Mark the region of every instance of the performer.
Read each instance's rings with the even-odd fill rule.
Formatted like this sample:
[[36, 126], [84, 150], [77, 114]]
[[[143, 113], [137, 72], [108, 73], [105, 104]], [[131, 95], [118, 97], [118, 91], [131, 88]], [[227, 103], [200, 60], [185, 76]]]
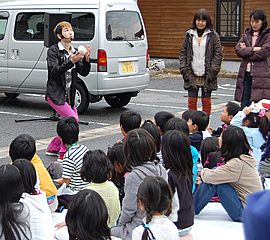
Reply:
[[[62, 117], [67, 116], [73, 116], [78, 122], [79, 120], [77, 110], [74, 103], [78, 76], [77, 75], [78, 73], [83, 76], [87, 76], [90, 71], [90, 64], [91, 48], [88, 44], [85, 48], [81, 47], [79, 51], [73, 47], [71, 43], [74, 38], [74, 32], [70, 23], [64, 21], [59, 23], [58, 23], [54, 29], [54, 33], [59, 40], [57, 44], [52, 45], [48, 50], [47, 55], [48, 79], [46, 93], [46, 100], [51, 107]], [[48, 146], [46, 154], [49, 155], [57, 155], [62, 160], [67, 147], [62, 142], [59, 136], [56, 136]]]

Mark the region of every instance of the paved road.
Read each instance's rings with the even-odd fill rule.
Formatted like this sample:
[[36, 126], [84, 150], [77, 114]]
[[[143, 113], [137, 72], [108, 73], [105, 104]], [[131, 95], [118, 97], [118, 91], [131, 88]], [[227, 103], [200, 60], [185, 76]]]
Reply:
[[[187, 110], [187, 92], [183, 90], [182, 79], [173, 77], [171, 78], [160, 78], [151, 80], [148, 88], [143, 91], [124, 108], [120, 109], [114, 109], [110, 107], [103, 101], [90, 105], [86, 113], [80, 116], [80, 120], [89, 122], [89, 125], [80, 125], [80, 141], [90, 149], [95, 149], [99, 148], [106, 151], [108, 146], [113, 144], [117, 139], [121, 138], [119, 130], [119, 117], [121, 113], [127, 109], [137, 111], [141, 114], [143, 120], [152, 118], [156, 112], [164, 110], [180, 115], [182, 111]], [[11, 141], [20, 133], [27, 133], [33, 136], [37, 141], [38, 152], [47, 166], [54, 158], [45, 156], [45, 150], [48, 143], [56, 133], [56, 126], [57, 122], [53, 121], [45, 121], [25, 122], [15, 123], [15, 119], [25, 119], [39, 117], [48, 117], [52, 113], [47, 104], [44, 100], [44, 96], [38, 95], [21, 95], [17, 98], [7, 103], [4, 95], [0, 93], [0, 120], [1, 124], [0, 131], [1, 136], [0, 141], [0, 164], [9, 162], [8, 153], [8, 147]], [[213, 93], [213, 113], [211, 119], [211, 126], [216, 127], [220, 124], [219, 115], [225, 103], [233, 99], [235, 80], [231, 79], [219, 79], [219, 89]]]

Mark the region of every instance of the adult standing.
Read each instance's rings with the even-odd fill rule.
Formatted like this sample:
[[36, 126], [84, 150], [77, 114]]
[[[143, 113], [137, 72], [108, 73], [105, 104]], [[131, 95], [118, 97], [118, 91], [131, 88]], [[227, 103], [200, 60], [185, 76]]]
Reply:
[[202, 90], [202, 109], [209, 115], [211, 114], [211, 94], [213, 90], [217, 90], [217, 76], [220, 70], [222, 59], [222, 50], [219, 36], [213, 29], [212, 21], [208, 13], [205, 9], [199, 9], [195, 14], [193, 18], [193, 23], [191, 29], [188, 30], [180, 51], [180, 71], [184, 80], [184, 89], [188, 91], [188, 110], [197, 110], [197, 106], [198, 92], [201, 87]]
[[262, 10], [254, 10], [250, 15], [250, 28], [246, 29], [242, 37], [237, 44], [235, 49], [238, 57], [242, 58], [241, 64], [239, 69], [235, 93], [235, 100], [241, 102], [241, 107], [243, 108], [250, 105], [251, 101], [255, 101], [256, 102], [264, 98], [266, 99], [270, 99], [270, 83], [269, 79], [270, 75], [270, 30], [267, 26], [267, 18], [265, 14]]
[[[86, 46], [85, 52], [78, 51], [73, 47], [71, 43], [74, 38], [74, 32], [70, 23], [65, 21], [58, 23], [54, 29], [54, 33], [59, 40], [57, 44], [52, 45], [49, 49], [47, 55], [48, 79], [46, 93], [46, 99], [48, 103], [61, 117], [68, 116], [73, 116], [78, 122], [79, 120], [77, 110], [75, 104], [75, 97], [78, 73], [86, 77], [90, 71], [90, 60], [91, 50], [90, 46]], [[49, 145], [47, 149], [47, 155], [53, 155], [58, 154], [61, 159], [66, 151], [66, 147], [62, 142], [59, 136], [56, 136]]]

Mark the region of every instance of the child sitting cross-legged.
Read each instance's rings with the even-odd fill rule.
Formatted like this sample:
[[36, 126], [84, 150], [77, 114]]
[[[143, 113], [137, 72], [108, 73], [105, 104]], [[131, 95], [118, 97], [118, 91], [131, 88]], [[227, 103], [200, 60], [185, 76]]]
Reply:
[[153, 239], [162, 240], [179, 240], [177, 227], [173, 223], [167, 216], [171, 213], [172, 193], [170, 187], [166, 181], [161, 177], [148, 176], [144, 180], [140, 185], [138, 191], [137, 195], [138, 207], [144, 212], [146, 212], [146, 218], [142, 219], [144, 223], [134, 229], [132, 233], [132, 240], [155, 240]]
[[78, 140], [79, 136], [79, 125], [74, 117], [64, 117], [58, 122], [57, 127], [57, 131], [58, 135], [62, 140], [63, 143], [67, 146], [67, 150], [64, 156], [63, 163], [63, 169], [62, 178], [54, 180], [61, 185], [65, 184], [67, 187], [62, 187], [64, 191], [62, 192], [61, 196], [58, 197], [60, 204], [66, 207], [68, 203], [76, 192], [86, 187], [88, 183], [82, 180], [80, 172], [83, 162], [83, 157], [88, 150], [86, 146], [79, 144]]
[[119, 193], [117, 188], [113, 182], [109, 181], [111, 177], [112, 173], [113, 166], [108, 158], [102, 150], [95, 150], [93, 151], [89, 151], [84, 155], [82, 168], [81, 171], [81, 176], [83, 180], [90, 183], [86, 187], [87, 189], [91, 189], [95, 191], [100, 194], [104, 201], [108, 209], [109, 217], [109, 224], [108, 222], [109, 227], [115, 226], [121, 210], [120, 206], [119, 197]]

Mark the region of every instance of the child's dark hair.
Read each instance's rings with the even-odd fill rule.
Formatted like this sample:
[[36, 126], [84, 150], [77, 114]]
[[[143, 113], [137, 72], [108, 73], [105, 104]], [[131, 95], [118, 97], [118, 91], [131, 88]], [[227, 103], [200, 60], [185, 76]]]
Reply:
[[[259, 30], [260, 34], [261, 34], [263, 30], [267, 28], [268, 24], [267, 21], [267, 17], [263, 10], [257, 9], [259, 10], [255, 10], [251, 12], [250, 17], [250, 21], [253, 17], [254, 20], [260, 20], [262, 21], [262, 25], [260, 29]], [[253, 31], [252, 28], [251, 30]]]
[[208, 137], [203, 140], [202, 140], [200, 148], [201, 159], [203, 167], [205, 164], [205, 162], [208, 157], [208, 155], [212, 152], [213, 152], [217, 151], [220, 147], [219, 148], [218, 138], [216, 137]]
[[34, 156], [36, 152], [36, 146], [35, 141], [33, 137], [27, 134], [19, 134], [11, 143], [9, 149], [9, 155], [12, 161], [17, 160], [15, 159], [23, 158], [28, 160], [31, 161], [31, 160]]
[[[29, 226], [26, 223], [25, 219], [21, 219], [19, 216], [23, 211], [24, 205], [21, 203], [19, 201], [24, 191], [24, 188], [20, 172], [17, 167], [12, 165], [8, 164], [6, 165], [0, 165], [0, 201], [1, 223], [1, 227], [2, 229], [0, 234], [0, 238], [17, 240], [29, 239], [25, 232], [27, 229], [30, 230]], [[14, 204], [14, 203], [16, 203], [16, 208]]]
[[95, 151], [90, 151], [86, 152], [83, 158], [83, 162], [81, 170], [81, 177], [84, 181], [89, 182], [97, 183], [101, 183], [105, 182], [111, 177], [112, 173], [113, 167], [110, 161], [106, 155], [102, 150], [93, 150]]
[[259, 128], [259, 130], [263, 136], [264, 140], [265, 138], [265, 141], [268, 134], [268, 119], [265, 115], [261, 117], [259, 115], [261, 114], [257, 113], [252, 113], [252, 112], [247, 115], [246, 116], [243, 120], [243, 122], [247, 120], [248, 120], [249, 124], [248, 125], [249, 128]]
[[225, 105], [228, 115], [230, 115], [235, 116], [241, 109], [240, 105], [235, 102], [231, 101], [229, 102]]
[[68, 117], [62, 117], [64, 118], [60, 119], [57, 125], [57, 133], [62, 140], [63, 143], [69, 145], [76, 143], [78, 141], [79, 133], [79, 127], [78, 123], [74, 117], [66, 116]]
[[109, 215], [108, 216], [108, 211], [104, 201], [98, 193], [89, 189], [85, 189], [80, 191], [75, 195], [71, 201], [66, 217], [66, 224], [68, 229], [69, 235], [69, 240], [101, 240], [106, 239], [111, 240], [110, 229], [107, 224]]
[[190, 146], [189, 139], [185, 134], [177, 130], [170, 130], [166, 132], [165, 133], [162, 140], [162, 153], [163, 159], [165, 166], [166, 169], [169, 169], [175, 173], [178, 177], [183, 176], [192, 176], [192, 170], [193, 164]]
[[19, 170], [22, 178], [22, 180], [24, 187], [24, 192], [25, 192], [29, 194], [36, 194], [37, 192], [36, 193], [35, 185], [37, 181], [37, 176], [36, 171], [33, 164], [29, 160], [23, 159], [18, 159], [14, 161], [12, 165], [16, 166]]
[[197, 19], [202, 20], [206, 20], [207, 24], [206, 23], [206, 28], [213, 29], [213, 26], [212, 21], [210, 16], [206, 10], [207, 9], [199, 9], [195, 14], [193, 18], [192, 27], [192, 29], [197, 29], [196, 22]]
[[124, 142], [124, 152], [126, 159], [126, 165], [131, 168], [134, 167], [139, 166], [149, 161], [152, 162], [156, 159], [156, 144], [151, 134], [144, 129], [140, 128], [132, 130], [128, 133], [125, 141]]
[[158, 129], [157, 125], [156, 125], [150, 120], [145, 120], [141, 127], [142, 128], [149, 132], [152, 136], [154, 138], [156, 145], [156, 149], [157, 147], [156, 151], [159, 152], [160, 150], [161, 141], [159, 129]]
[[128, 110], [130, 111], [128, 111], [123, 112], [120, 116], [120, 125], [124, 130], [127, 133], [132, 130], [140, 127], [141, 123], [141, 115], [137, 112]]
[[126, 161], [123, 149], [123, 143], [121, 142], [117, 142], [119, 143], [115, 143], [112, 147], [108, 147], [107, 155], [112, 164], [114, 164], [114, 162], [119, 162], [123, 167]]
[[170, 119], [169, 119], [165, 125], [165, 132], [169, 130], [176, 130], [180, 131], [186, 135], [187, 136], [189, 136], [189, 128], [186, 120], [185, 119], [177, 118], [179, 117], [174, 117]]
[[182, 119], [186, 120], [187, 123], [190, 118], [191, 113], [195, 112], [195, 110], [187, 110], [183, 112], [181, 118], [182, 116]]
[[251, 148], [248, 142], [245, 134], [242, 128], [235, 126], [233, 126], [229, 125], [224, 131], [221, 136], [222, 138], [221, 155], [224, 159], [225, 163], [226, 162], [233, 158], [239, 158], [241, 154], [250, 155], [249, 153], [251, 150]]
[[192, 124], [195, 125], [195, 123], [198, 127], [198, 131], [205, 131], [209, 123], [209, 117], [206, 112], [202, 111], [195, 111], [191, 113], [190, 118], [192, 120]]
[[175, 116], [171, 113], [166, 111], [160, 111], [155, 114], [154, 119], [156, 124], [160, 129], [162, 133], [164, 133], [164, 129], [166, 122], [170, 119], [174, 117]]
[[140, 185], [138, 189], [137, 196], [137, 201], [142, 203], [146, 213], [146, 225], [144, 225], [144, 231], [141, 240], [147, 240], [149, 235], [149, 229], [148, 225], [152, 219], [154, 213], [159, 213], [164, 214], [168, 216], [171, 212], [172, 197], [172, 193], [170, 187], [166, 181], [162, 177], [152, 176], [146, 176], [143, 181]]

